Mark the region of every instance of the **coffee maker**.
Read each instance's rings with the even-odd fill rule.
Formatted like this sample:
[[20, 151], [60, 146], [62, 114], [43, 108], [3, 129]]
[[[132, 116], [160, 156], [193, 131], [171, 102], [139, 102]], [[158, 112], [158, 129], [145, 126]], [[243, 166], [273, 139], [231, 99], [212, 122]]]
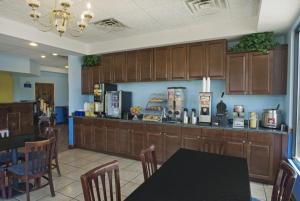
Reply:
[[182, 121], [182, 116], [185, 106], [185, 92], [186, 88], [184, 87], [169, 87], [168, 90], [168, 115], [171, 121]]
[[98, 116], [104, 116], [105, 114], [105, 95], [107, 92], [108, 91], [116, 91], [117, 89], [117, 85], [113, 84], [98, 83], [94, 85], [94, 105], [95, 103], [94, 109], [94, 113]]

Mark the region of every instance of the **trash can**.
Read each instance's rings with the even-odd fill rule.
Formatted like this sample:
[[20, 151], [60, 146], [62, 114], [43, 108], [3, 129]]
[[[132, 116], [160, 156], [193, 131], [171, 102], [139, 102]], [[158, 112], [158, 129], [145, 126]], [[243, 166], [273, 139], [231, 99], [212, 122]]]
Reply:
[[68, 121], [68, 107], [66, 106], [56, 106], [55, 108], [56, 124], [60, 124], [67, 123]]

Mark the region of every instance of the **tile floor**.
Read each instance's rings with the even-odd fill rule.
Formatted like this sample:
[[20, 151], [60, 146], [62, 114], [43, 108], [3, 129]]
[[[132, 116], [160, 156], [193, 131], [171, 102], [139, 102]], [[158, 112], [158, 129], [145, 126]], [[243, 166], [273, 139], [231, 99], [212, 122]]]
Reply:
[[[58, 178], [55, 170], [53, 171], [54, 177], [54, 185], [56, 193], [55, 197], [51, 198], [49, 187], [47, 187], [31, 193], [31, 201], [48, 201], [52, 200], [59, 201], [66, 201], [70, 200], [77, 201], [84, 201], [80, 180], [81, 175], [91, 169], [101, 164], [114, 160], [118, 160], [120, 165], [121, 190], [122, 194], [122, 201], [143, 182], [143, 178], [141, 165], [139, 161], [119, 157], [80, 149], [72, 149], [60, 153], [59, 156], [62, 176]], [[272, 186], [256, 183], [251, 183], [251, 193], [255, 201], [269, 201], [271, 197]], [[27, 199], [22, 195], [5, 201], [22, 201]]]

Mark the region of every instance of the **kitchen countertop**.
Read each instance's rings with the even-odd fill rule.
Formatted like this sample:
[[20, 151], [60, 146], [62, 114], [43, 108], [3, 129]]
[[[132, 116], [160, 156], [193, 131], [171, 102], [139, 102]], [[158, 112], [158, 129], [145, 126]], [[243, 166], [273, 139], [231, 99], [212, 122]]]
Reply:
[[184, 127], [193, 128], [206, 128], [210, 129], [211, 128], [215, 129], [234, 130], [238, 131], [257, 132], [261, 132], [273, 134], [278, 134], [285, 135], [289, 133], [286, 131], [282, 131], [278, 129], [272, 129], [260, 127], [256, 129], [252, 129], [247, 127], [243, 128], [231, 128], [233, 127], [229, 125], [225, 126], [215, 126], [209, 125], [195, 124], [197, 125], [189, 124], [178, 123], [166, 122], [154, 122], [138, 120], [134, 120], [116, 119], [109, 118], [91, 117], [77, 117], [77, 116], [73, 118], [81, 118], [96, 119], [109, 120], [122, 122], [133, 123], [153, 124], [158, 125], [172, 125]]

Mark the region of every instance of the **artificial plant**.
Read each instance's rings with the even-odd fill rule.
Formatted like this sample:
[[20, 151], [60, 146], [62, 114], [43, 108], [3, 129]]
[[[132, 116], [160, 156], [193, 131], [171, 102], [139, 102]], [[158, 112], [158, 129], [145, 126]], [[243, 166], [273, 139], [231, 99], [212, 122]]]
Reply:
[[240, 39], [239, 43], [233, 46], [230, 50], [230, 51], [235, 52], [255, 51], [262, 52], [260, 53], [266, 54], [270, 51], [269, 50], [273, 49], [279, 44], [275, 41], [274, 37], [274, 33], [272, 32], [263, 32], [261, 33], [255, 33], [244, 36]]
[[87, 55], [83, 57], [82, 64], [83, 67], [87, 67], [96, 66], [99, 62], [99, 58], [101, 58], [97, 55]]

